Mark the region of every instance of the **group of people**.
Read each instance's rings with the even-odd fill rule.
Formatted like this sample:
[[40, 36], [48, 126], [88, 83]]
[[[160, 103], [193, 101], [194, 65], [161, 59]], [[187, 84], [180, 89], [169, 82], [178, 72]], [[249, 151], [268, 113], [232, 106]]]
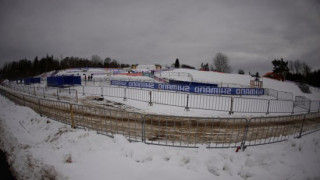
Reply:
[[[92, 73], [91, 75], [88, 76], [88, 81], [92, 81], [93, 77]], [[87, 81], [87, 76], [85, 74], [84, 77], [85, 81]]]

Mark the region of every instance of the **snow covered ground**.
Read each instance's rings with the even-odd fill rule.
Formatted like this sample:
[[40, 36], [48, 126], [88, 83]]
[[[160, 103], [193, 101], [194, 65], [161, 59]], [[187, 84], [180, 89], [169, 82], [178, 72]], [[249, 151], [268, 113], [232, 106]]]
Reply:
[[[18, 179], [132, 179], [298, 179], [320, 179], [319, 169], [320, 165], [320, 131], [298, 139], [292, 139], [279, 143], [253, 147], [249, 147], [244, 151], [236, 153], [234, 149], [207, 149], [203, 146], [197, 149], [178, 148], [149, 145], [141, 143], [130, 143], [122, 136], [116, 135], [114, 139], [106, 136], [97, 134], [93, 131], [87, 131], [79, 129], [73, 129], [69, 126], [38, 115], [32, 110], [26, 107], [17, 106], [13, 103], [0, 95], [0, 148], [8, 153], [9, 162], [12, 166]], [[188, 112], [182, 107], [176, 107], [157, 104], [150, 106], [145, 102], [130, 100], [125, 101], [121, 98], [105, 97], [106, 99], [122, 103], [137, 108], [143, 113], [152, 113], [171, 114], [187, 116], [229, 116], [227, 112], [216, 112], [198, 109], [192, 109]], [[172, 72], [186, 72], [192, 75], [194, 81], [208, 82], [231, 86], [248, 86], [251, 77], [248, 75], [225, 74], [182, 69], [177, 69]], [[304, 94], [293, 82], [282, 82], [264, 78], [264, 87], [281, 91], [291, 92], [296, 96], [304, 96], [315, 101], [320, 99], [320, 93], [318, 88], [311, 88], [312, 94]], [[130, 77], [122, 75], [114, 75], [112, 79], [123, 80], [137, 80], [148, 81], [153, 79], [146, 77]], [[97, 81], [103, 81], [110, 76], [102, 71], [87, 69], [87, 74], [96, 73]], [[241, 116], [250, 117], [256, 114], [245, 114]], [[183, 76], [170, 78], [183, 80]], [[67, 74], [78, 73], [75, 71], [69, 70]], [[79, 96], [81, 99], [81, 87], [79, 87]]]
[[282, 179], [298, 180], [305, 179], [320, 179], [320, 131], [298, 139], [290, 139], [285, 142], [248, 148], [244, 151], [235, 152], [235, 149], [207, 149], [203, 147], [196, 149], [176, 148], [151, 145], [140, 143], [130, 143], [122, 136], [118, 135], [113, 139], [103, 135], [96, 134], [95, 132], [78, 129], [73, 129], [69, 126], [38, 115], [32, 110], [26, 107], [18, 106], [0, 95], [0, 147], [7, 152], [9, 161], [19, 179], [114, 179], [140, 179], [182, 179], [186, 180], [191, 179]]

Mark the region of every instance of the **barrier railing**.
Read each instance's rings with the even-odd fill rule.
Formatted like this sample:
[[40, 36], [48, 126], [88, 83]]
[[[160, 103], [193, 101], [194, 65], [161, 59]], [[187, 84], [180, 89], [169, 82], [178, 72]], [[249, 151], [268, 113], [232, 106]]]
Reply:
[[279, 91], [272, 89], [265, 88], [265, 94], [269, 96], [271, 96], [277, 99], [278, 100], [293, 100], [293, 93], [289, 92]]
[[182, 147], [195, 148], [200, 146], [204, 146], [208, 148], [231, 148], [244, 149], [249, 146], [256, 146], [284, 141], [291, 137], [298, 138], [316, 131], [320, 130], [320, 112], [297, 115], [270, 117], [257, 117], [248, 119], [242, 118], [203, 118], [191, 117], [171, 116], [144, 114], [119, 110], [81, 105], [70, 102], [66, 102], [13, 92], [6, 88], [0, 87], [1, 94], [19, 105], [30, 107], [41, 115], [69, 125], [73, 128], [83, 128], [93, 130], [100, 134], [103, 134], [112, 137], [116, 134], [120, 134], [126, 137], [130, 141], [137, 141], [151, 144], [178, 147]]
[[76, 89], [69, 87], [63, 88], [59, 88], [49, 87], [51, 88], [46, 87], [32, 86], [28, 85], [16, 84], [15, 85], [9, 84], [3, 84], [3, 86], [14, 90], [17, 91], [32, 95], [40, 97], [47, 98], [60, 99], [68, 101], [78, 102], [78, 93]]
[[172, 106], [183, 107], [187, 110], [194, 109], [198, 109], [218, 111], [222, 111], [230, 114], [237, 113], [257, 113], [269, 115], [272, 114], [297, 114], [315, 112], [320, 112], [320, 101], [312, 101], [305, 98], [301, 98], [297, 96], [295, 100], [287, 100], [254, 98], [235, 96], [237, 97], [227, 96], [211, 95], [190, 93], [186, 93], [170, 91], [123, 87], [119, 86], [78, 86], [74, 88], [44, 88], [20, 85], [8, 85], [6, 86], [12, 89], [45, 98], [47, 97], [77, 102], [78, 100], [78, 91], [80, 96], [90, 96], [113, 97], [120, 98], [124, 100], [130, 99], [131, 100], [146, 102], [150, 105], [159, 104]]

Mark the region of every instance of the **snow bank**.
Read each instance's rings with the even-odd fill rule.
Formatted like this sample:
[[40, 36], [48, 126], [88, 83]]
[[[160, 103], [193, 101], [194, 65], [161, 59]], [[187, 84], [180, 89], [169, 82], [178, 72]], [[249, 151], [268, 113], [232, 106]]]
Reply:
[[181, 179], [185, 180], [192, 179], [289, 179], [320, 179], [320, 173], [320, 131], [298, 139], [291, 139], [285, 142], [254, 147], [250, 147], [243, 151], [236, 153], [234, 149], [207, 149], [203, 147], [196, 149], [187, 149], [148, 145], [141, 143], [130, 143], [122, 136], [116, 135], [114, 139], [88, 131], [77, 129], [72, 129], [68, 126], [40, 116], [28, 108], [15, 105], [4, 97], [0, 95], [0, 138], [1, 136], [0, 147], [9, 154], [9, 162], [16, 172], [19, 179], [109, 179], [115, 180], [120, 179]]

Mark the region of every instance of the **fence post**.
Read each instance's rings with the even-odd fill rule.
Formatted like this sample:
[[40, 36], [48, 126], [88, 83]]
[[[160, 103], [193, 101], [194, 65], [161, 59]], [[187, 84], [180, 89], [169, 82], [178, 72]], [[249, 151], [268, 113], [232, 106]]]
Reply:
[[84, 90], [84, 86], [82, 86], [83, 88], [83, 97], [85, 95]]
[[39, 97], [38, 100], [38, 104], [40, 116], [42, 116], [41, 106]]
[[312, 112], [311, 111], [311, 105], [312, 101], [310, 99], [309, 101], [309, 108], [308, 113]]
[[269, 113], [270, 101], [270, 99], [268, 99], [267, 110], [266, 115], [270, 114]]
[[304, 116], [301, 126], [299, 134], [297, 138], [301, 138], [302, 136], [302, 132], [305, 124], [306, 118], [306, 114], [304, 114]]
[[23, 97], [24, 106], [26, 106], [25, 103], [25, 99], [24, 95], [22, 95]]
[[231, 97], [231, 103], [230, 108], [229, 115], [233, 114], [233, 107], [234, 97]]
[[70, 102], [70, 112], [71, 124], [71, 128], [73, 128], [74, 130], [75, 126], [74, 117], [72, 105]]
[[246, 149], [245, 140], [246, 142], [248, 132], [249, 126], [251, 119], [247, 120], [249, 119], [246, 119], [246, 124], [243, 137], [240, 147], [243, 151]]
[[189, 98], [189, 94], [187, 94], [187, 100], [185, 110], [188, 111], [190, 110], [188, 106]]
[[148, 105], [152, 106], [153, 105], [152, 102], [152, 91], [149, 91], [150, 100], [148, 104]]
[[320, 102], [319, 100], [318, 111], [319, 113], [320, 111]]
[[103, 87], [101, 85], [101, 97], [103, 97]]
[[59, 89], [57, 89], [57, 98], [59, 101]]
[[76, 101], [78, 104], [78, 96], [77, 89], [75, 89], [76, 95]]
[[141, 124], [142, 122], [142, 129], [141, 127], [142, 133], [141, 131], [142, 135], [141, 133], [141, 139], [144, 144], [146, 142], [145, 135], [145, 116], [142, 116], [141, 114], [142, 119]]
[[45, 88], [43, 88], [43, 96], [45, 99]]
[[124, 96], [123, 101], [126, 101], [127, 100], [126, 95], [127, 88], [123, 88], [124, 90]]
[[291, 115], [292, 114], [294, 114], [295, 101], [291, 101], [293, 102], [292, 109]]

